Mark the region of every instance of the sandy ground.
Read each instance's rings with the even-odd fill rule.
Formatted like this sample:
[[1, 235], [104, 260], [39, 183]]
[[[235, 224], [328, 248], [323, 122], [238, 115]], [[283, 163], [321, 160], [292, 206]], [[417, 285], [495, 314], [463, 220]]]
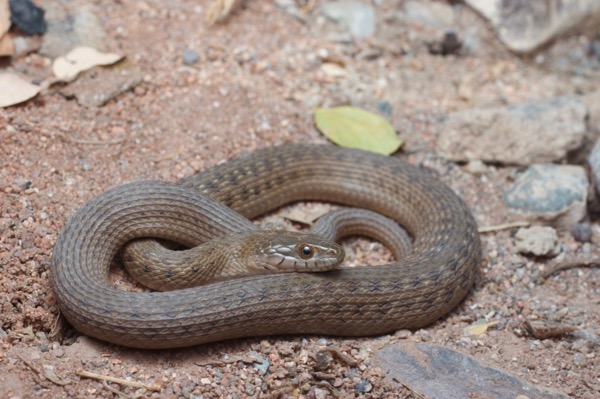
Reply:
[[[357, 339], [289, 336], [238, 340], [173, 351], [130, 350], [93, 340], [68, 329], [50, 340], [59, 313], [49, 283], [49, 259], [58, 234], [70, 215], [87, 200], [115, 185], [143, 179], [175, 181], [230, 158], [263, 147], [286, 143], [326, 143], [315, 129], [311, 117], [314, 108], [348, 103], [377, 112], [383, 101], [392, 106], [391, 121], [406, 144], [397, 156], [429, 168], [466, 200], [481, 227], [514, 221], [501, 202], [502, 191], [514, 177], [516, 169], [492, 166], [481, 178], [468, 173], [461, 166], [437, 157], [434, 150], [441, 119], [450, 112], [475, 106], [512, 104], [528, 99], [591, 91], [594, 83], [587, 75], [562, 73], [506, 52], [477, 15], [464, 8], [457, 22], [459, 29], [474, 29], [480, 41], [473, 55], [440, 57], [428, 53], [424, 41], [437, 35], [420, 26], [404, 26], [391, 17], [401, 2], [389, 1], [379, 8], [376, 41], [346, 42], [341, 28], [316, 15], [304, 24], [265, 0], [250, 1], [225, 24], [207, 28], [202, 22], [204, 3], [189, 0], [122, 2], [100, 0], [95, 3], [112, 51], [123, 53], [141, 71], [143, 83], [99, 108], [87, 108], [53, 91], [23, 105], [0, 110], [0, 326], [0, 396], [13, 398], [112, 397], [116, 395], [98, 381], [76, 376], [76, 369], [163, 386], [160, 394], [143, 388], [109, 385], [130, 397], [201, 398], [284, 397], [418, 397], [408, 389], [384, 379], [382, 371], [371, 363], [378, 348], [403, 340], [430, 342], [461, 351], [530, 383], [560, 391], [580, 399], [600, 396], [599, 366], [596, 333], [600, 322], [600, 280], [597, 268], [567, 270], [542, 285], [536, 279], [546, 262], [517, 255], [510, 230], [485, 235], [481, 277], [470, 295], [453, 313], [423, 330], [381, 337]], [[523, 319], [558, 320], [576, 326], [586, 334], [538, 341], [520, 334]], [[377, 244], [362, 239], [345, 242], [351, 261], [377, 263], [390, 255]], [[8, 67], [42, 78], [47, 74], [47, 61], [33, 53]], [[334, 357], [329, 368], [320, 369], [320, 351], [329, 344], [359, 362], [356, 366]], [[465, 337], [464, 328], [485, 316], [499, 323], [484, 335]], [[340, 63], [346, 76], [333, 77], [321, 68], [324, 59]], [[200, 54], [199, 63], [185, 67], [181, 56], [187, 47]], [[560, 237], [566, 249], [575, 253], [582, 246], [566, 232]], [[50, 369], [59, 376], [55, 383], [41, 376]], [[576, 37], [562, 42], [563, 48], [581, 45]], [[401, 56], [388, 48], [410, 49], [410, 55]], [[271, 366], [265, 375], [258, 366], [267, 359]], [[283, 223], [280, 217], [270, 216], [262, 223]]]

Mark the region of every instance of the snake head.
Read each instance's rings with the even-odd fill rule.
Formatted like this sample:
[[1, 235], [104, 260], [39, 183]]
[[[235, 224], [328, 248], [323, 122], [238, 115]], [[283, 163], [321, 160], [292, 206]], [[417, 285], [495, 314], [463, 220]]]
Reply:
[[254, 253], [250, 255], [256, 267], [275, 272], [320, 272], [339, 268], [345, 256], [342, 246], [318, 235], [285, 231], [263, 231], [260, 240], [255, 240]]

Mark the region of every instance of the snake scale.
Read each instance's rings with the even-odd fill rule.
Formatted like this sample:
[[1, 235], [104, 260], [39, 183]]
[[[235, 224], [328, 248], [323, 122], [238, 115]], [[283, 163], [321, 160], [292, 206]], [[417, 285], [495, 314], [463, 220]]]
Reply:
[[[423, 170], [395, 158], [361, 151], [321, 145], [286, 145], [260, 150], [244, 157], [227, 162], [187, 178], [178, 185], [158, 182], [138, 182], [116, 187], [91, 200], [75, 213], [66, 224], [54, 248], [51, 265], [51, 282], [61, 312], [76, 329], [91, 336], [117, 344], [140, 348], [174, 348], [242, 337], [282, 334], [318, 334], [344, 336], [366, 336], [422, 327], [448, 313], [462, 300], [473, 285], [482, 257], [481, 245], [474, 219], [466, 204], [448, 187]], [[398, 222], [413, 236], [413, 250], [397, 262], [371, 267], [346, 268], [320, 273], [300, 273], [251, 276], [176, 291], [135, 293], [118, 290], [108, 282], [110, 264], [123, 245], [134, 238], [152, 237], [172, 240], [189, 246], [238, 231], [251, 224], [248, 220], [299, 199], [326, 201], [373, 210]]]

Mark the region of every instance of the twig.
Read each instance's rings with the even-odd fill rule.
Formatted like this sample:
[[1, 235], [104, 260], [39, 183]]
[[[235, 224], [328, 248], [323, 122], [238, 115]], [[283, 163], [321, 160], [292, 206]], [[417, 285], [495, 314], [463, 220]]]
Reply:
[[553, 274], [560, 271], [572, 268], [581, 267], [600, 267], [600, 258], [593, 259], [575, 258], [570, 260], [562, 261], [550, 266], [548, 270], [544, 271], [540, 276], [544, 280]]
[[55, 371], [53, 366], [45, 365], [44, 364], [43, 369], [41, 369], [20, 355], [17, 355], [21, 361], [38, 375], [38, 377], [43, 377], [47, 380], [57, 385], [62, 386], [70, 384], [72, 382], [67, 378], [63, 378], [56, 375]]
[[38, 374], [42, 374], [42, 371], [36, 366], [32, 363], [27, 360], [20, 355], [17, 355], [20, 360], [27, 366], [32, 370]]
[[125, 394], [117, 389], [113, 388], [109, 386], [107, 381], [102, 381], [102, 384], [104, 388], [122, 398], [126, 398], [129, 399], [129, 397]]
[[113, 139], [103, 141], [99, 141], [82, 139], [75, 138], [69, 135], [65, 137], [71, 142], [76, 144], [95, 145], [113, 145], [122, 143], [125, 139], [125, 137], [121, 137]]
[[343, 353], [339, 348], [335, 347], [330, 347], [328, 348], [327, 348], [332, 355], [342, 362], [352, 367], [356, 367], [359, 363], [353, 358], [349, 355]]
[[90, 372], [80, 369], [79, 368], [76, 372], [77, 375], [98, 380], [105, 381], [113, 382], [119, 384], [137, 388], [144, 388], [149, 390], [158, 392], [162, 390], [161, 386], [157, 384], [146, 384], [134, 381], [129, 381], [124, 379], [108, 376], [106, 376]]
[[516, 221], [518, 222], [514, 222], [503, 224], [493, 226], [483, 227], [479, 228], [478, 231], [480, 234], [485, 233], [498, 231], [517, 227], [526, 227], [530, 226], [531, 223], [526, 221]]

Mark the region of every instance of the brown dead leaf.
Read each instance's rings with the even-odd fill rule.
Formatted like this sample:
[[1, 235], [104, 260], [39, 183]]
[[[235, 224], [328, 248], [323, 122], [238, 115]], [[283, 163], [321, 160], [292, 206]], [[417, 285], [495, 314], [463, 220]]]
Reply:
[[13, 42], [12, 38], [10, 34], [7, 33], [2, 36], [0, 36], [0, 57], [7, 56], [12, 56], [14, 53], [14, 49]]
[[77, 47], [69, 52], [67, 55], [57, 58], [53, 63], [52, 67], [54, 75], [60, 80], [68, 82], [76, 78], [79, 73], [97, 66], [111, 65], [123, 59], [122, 55], [111, 53], [102, 53], [90, 47]]
[[11, 25], [10, 16], [9, 1], [7, 0], [0, 0], [0, 37], [1, 37], [6, 33], [7, 33]]
[[24, 102], [34, 97], [40, 92], [41, 88], [26, 81], [14, 74], [0, 74], [0, 86], [3, 90], [0, 90], [0, 108], [9, 106]]
[[472, 324], [464, 329], [465, 333], [469, 336], [478, 335], [485, 333], [489, 328], [497, 325], [499, 321], [492, 321], [490, 322], [476, 322]]

